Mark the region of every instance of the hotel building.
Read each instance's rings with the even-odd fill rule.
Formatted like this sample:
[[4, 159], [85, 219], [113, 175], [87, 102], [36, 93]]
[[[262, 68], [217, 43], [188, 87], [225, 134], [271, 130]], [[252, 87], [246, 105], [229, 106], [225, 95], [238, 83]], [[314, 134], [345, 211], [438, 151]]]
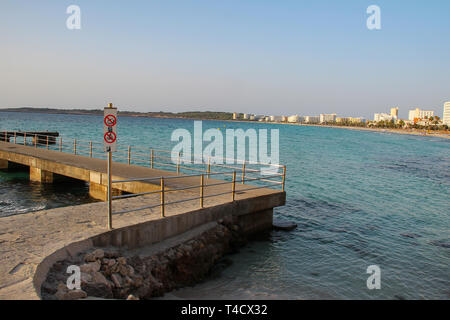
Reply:
[[434, 115], [434, 111], [428, 111], [422, 110], [419, 108], [414, 109], [416, 110], [410, 110], [408, 120], [413, 121], [416, 119], [425, 119], [425, 117], [427, 118], [435, 116]]
[[443, 124], [447, 124], [445, 125], [450, 126], [450, 101], [444, 104], [443, 119], [442, 118]]
[[320, 114], [320, 120], [319, 118], [320, 123], [333, 122], [337, 121], [336, 120], [336, 114]]

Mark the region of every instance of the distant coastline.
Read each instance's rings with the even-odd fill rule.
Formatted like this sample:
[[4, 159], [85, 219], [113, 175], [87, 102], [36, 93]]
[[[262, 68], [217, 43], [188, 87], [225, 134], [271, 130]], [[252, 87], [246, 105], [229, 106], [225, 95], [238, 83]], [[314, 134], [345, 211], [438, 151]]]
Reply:
[[[358, 126], [348, 126], [324, 124], [310, 124], [296, 123], [278, 122], [254, 121], [238, 119], [239, 120], [233, 120], [233, 113], [229, 112], [199, 111], [193, 111], [176, 113], [170, 112], [146, 112], [124, 111], [119, 111], [119, 116], [156, 118], [175, 119], [208, 120], [226, 121], [252, 123], [267, 124], [273, 124], [292, 125], [316, 127], [326, 127], [342, 129], [358, 130], [375, 132], [388, 133], [405, 134], [425, 136], [436, 137], [450, 139], [450, 134], [436, 131], [416, 129], [404, 129], [382, 128], [373, 128]], [[19, 108], [10, 108], [0, 109], [0, 112], [28, 112], [48, 114], [90, 115], [103, 115], [103, 110], [99, 109], [92, 110], [80, 109], [70, 109], [40, 108], [23, 107]]]
[[[232, 120], [233, 116], [233, 113], [226, 112], [204, 111], [194, 111], [174, 113], [172, 112], [146, 112], [124, 111], [118, 111], [119, 116], [139, 117], [162, 118], [187, 119], [212, 120]], [[10, 108], [0, 109], [0, 112], [28, 112], [48, 114], [59, 114], [82, 115], [103, 115], [103, 110], [101, 109], [88, 110], [84, 109], [67, 109], [45, 108], [41, 108], [22, 107], [18, 108]]]

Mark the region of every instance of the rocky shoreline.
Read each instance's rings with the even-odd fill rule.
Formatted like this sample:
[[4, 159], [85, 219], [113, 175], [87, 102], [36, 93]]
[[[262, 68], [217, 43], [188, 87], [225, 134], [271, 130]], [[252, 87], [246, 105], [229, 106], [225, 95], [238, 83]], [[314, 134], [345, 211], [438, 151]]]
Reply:
[[[213, 227], [195, 236], [188, 240], [165, 249], [161, 252], [149, 255], [135, 254], [126, 254], [121, 250], [113, 248], [100, 248], [79, 254], [75, 257], [54, 263], [41, 287], [41, 298], [48, 300], [71, 300], [89, 298], [118, 299], [126, 299], [133, 300], [160, 297], [173, 290], [199, 283], [211, 274], [212, 270], [222, 267], [230, 261], [222, 258], [227, 254], [235, 252], [246, 243], [247, 239], [241, 231], [239, 226], [230, 220], [219, 220]], [[66, 283], [71, 274], [66, 271], [70, 265], [79, 266], [81, 273], [81, 290], [69, 290]]]

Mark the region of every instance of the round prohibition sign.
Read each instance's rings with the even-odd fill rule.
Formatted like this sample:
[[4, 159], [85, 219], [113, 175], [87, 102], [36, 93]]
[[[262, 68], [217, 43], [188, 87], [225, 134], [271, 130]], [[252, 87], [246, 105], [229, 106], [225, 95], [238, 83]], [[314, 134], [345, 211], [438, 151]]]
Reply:
[[116, 134], [113, 132], [106, 132], [104, 136], [104, 141], [107, 143], [111, 144], [115, 142], [117, 138]]
[[112, 127], [116, 125], [117, 123], [117, 118], [113, 115], [109, 115], [105, 116], [104, 120], [104, 124], [109, 127]]

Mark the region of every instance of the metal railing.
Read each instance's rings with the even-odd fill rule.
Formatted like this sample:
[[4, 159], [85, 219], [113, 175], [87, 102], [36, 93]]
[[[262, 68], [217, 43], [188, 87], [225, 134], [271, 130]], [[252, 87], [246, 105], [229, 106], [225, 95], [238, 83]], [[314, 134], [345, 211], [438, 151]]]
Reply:
[[[211, 157], [200, 163], [185, 159], [182, 153], [152, 148], [117, 145], [117, 152], [112, 154], [112, 160], [130, 165], [136, 165], [165, 170], [170, 169], [176, 171], [177, 176], [167, 176], [118, 180], [112, 180], [111, 185], [120, 183], [135, 182], [144, 182], [151, 183], [156, 181], [159, 187], [157, 191], [129, 194], [109, 197], [110, 217], [114, 214], [120, 214], [154, 208], [159, 206], [161, 210], [161, 217], [165, 216], [166, 205], [192, 201], [199, 201], [199, 207], [203, 209], [206, 199], [227, 195], [231, 196], [229, 201], [236, 201], [237, 189], [237, 184], [243, 184], [239, 188], [239, 193], [254, 190], [281, 186], [281, 189], [284, 193], [286, 178], [286, 166], [275, 164], [264, 164], [243, 160], [233, 159], [229, 162], [242, 162], [239, 166], [235, 165], [216, 163], [215, 158]], [[4, 141], [19, 144], [61, 152], [71, 153], [75, 155], [106, 160], [103, 143], [63, 137], [55, 137], [43, 134], [26, 135], [22, 132], [16, 132], [12, 135], [7, 135], [12, 131], [4, 131]], [[129, 198], [147, 195], [159, 195], [160, 199], [159, 203], [132, 209], [114, 212], [112, 210], [112, 200]], [[198, 196], [191, 198], [174, 201], [167, 201], [167, 194], [179, 191], [185, 191], [198, 189]], [[191, 179], [190, 185], [183, 187], [168, 188], [167, 182], [173, 179]], [[207, 194], [207, 190], [220, 186], [225, 186], [217, 193]], [[266, 175], [260, 174], [263, 168], [271, 168], [274, 174]], [[194, 178], [198, 178], [198, 183], [191, 184]], [[187, 170], [197, 172], [194, 174], [186, 174]], [[226, 185], [232, 186], [228, 190], [224, 189]], [[215, 181], [207, 181], [214, 177]], [[250, 183], [256, 183], [256, 185], [250, 185], [246, 187]], [[223, 158], [227, 163], [230, 159]], [[277, 178], [281, 181], [271, 180]]]
[[[209, 157], [200, 163], [190, 160], [185, 159], [182, 153], [148, 147], [148, 148], [132, 146], [117, 145], [117, 152], [112, 154], [113, 161], [117, 162], [142, 166], [158, 169], [169, 169], [176, 170], [177, 174], [185, 174], [189, 172], [205, 173], [208, 177], [213, 172], [223, 172], [231, 170], [236, 171], [241, 177], [241, 183], [244, 184], [248, 176], [255, 173], [259, 173], [263, 167], [282, 169], [285, 166], [274, 164], [263, 164], [252, 161], [221, 158], [230, 164], [215, 163], [215, 157]], [[65, 137], [55, 137], [43, 134], [28, 135], [23, 132], [14, 131], [14, 135], [6, 135], [12, 131], [0, 131], [3, 133], [4, 141], [31, 146], [38, 148], [62, 152], [99, 159], [106, 159], [103, 143]], [[232, 176], [229, 171], [225, 175]], [[239, 165], [235, 165], [236, 161]]]
[[[226, 195], [230, 195], [230, 201], [233, 202], [237, 200], [237, 192], [236, 185], [245, 181], [243, 179], [238, 180], [236, 171], [230, 171], [228, 172], [211, 172], [209, 176], [219, 177], [225, 175], [231, 174], [233, 180], [217, 182], [218, 180], [208, 184], [204, 174], [198, 174], [178, 176], [155, 177], [119, 180], [113, 180], [112, 184], [142, 181], [151, 182], [159, 182], [160, 189], [156, 191], [152, 191], [135, 194], [131, 194], [112, 196], [112, 200], [128, 198], [146, 195], [160, 195], [160, 203], [136, 208], [113, 212], [111, 214], [121, 214], [159, 207], [161, 208], [161, 216], [165, 218], [165, 207], [168, 205], [199, 200], [199, 208], [204, 208], [206, 198], [216, 197]], [[266, 189], [272, 186], [277, 186], [281, 185], [284, 191], [285, 177], [285, 168], [283, 168], [283, 173], [256, 178], [248, 178], [247, 181], [265, 181], [264, 185], [244, 187], [241, 186], [238, 191], [241, 193], [248, 191], [260, 189]], [[175, 192], [184, 191], [198, 189], [198, 196], [174, 201], [166, 201], [166, 195]], [[167, 182], [174, 179], [181, 180], [186, 179], [190, 179], [188, 186], [180, 187], [168, 188]], [[231, 189], [222, 188], [219, 193], [206, 194], [207, 189], [216, 186], [225, 186], [230, 185]], [[193, 178], [199, 178], [198, 184], [192, 184]], [[281, 178], [283, 181], [273, 181], [274, 178]]]

